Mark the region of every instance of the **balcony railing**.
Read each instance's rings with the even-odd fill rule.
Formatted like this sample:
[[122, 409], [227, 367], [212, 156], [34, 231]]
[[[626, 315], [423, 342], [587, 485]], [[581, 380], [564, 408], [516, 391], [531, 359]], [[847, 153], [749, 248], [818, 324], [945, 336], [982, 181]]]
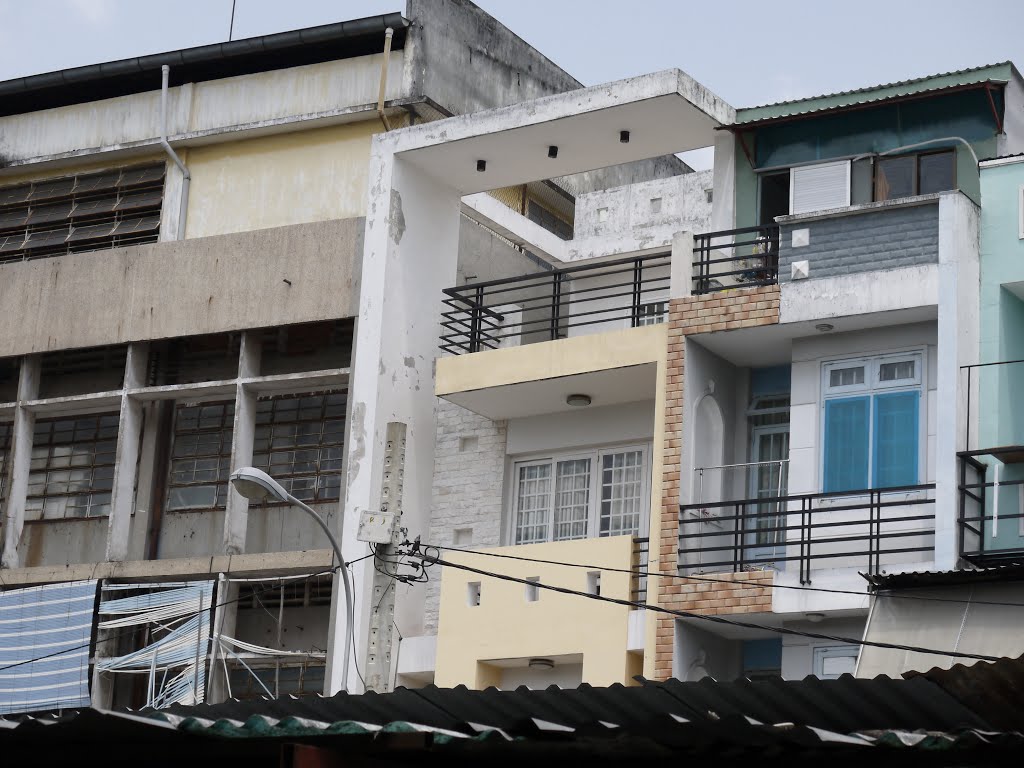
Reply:
[[635, 537], [633, 541], [633, 554], [632, 569], [634, 573], [631, 578], [631, 600], [636, 603], [645, 603], [647, 598], [647, 577], [637, 572], [646, 572], [648, 568], [649, 552], [649, 538]]
[[703, 294], [730, 289], [777, 284], [778, 280], [779, 248], [779, 228], [777, 224], [694, 235], [692, 289], [693, 294]]
[[590, 331], [647, 325], [663, 321], [667, 308], [670, 283], [670, 254], [665, 253], [555, 269], [538, 274], [475, 283], [444, 290], [440, 349], [457, 354], [564, 338], [574, 330], [587, 327]]
[[928, 560], [934, 548], [934, 484], [846, 492], [774, 496], [723, 502], [705, 502], [680, 507], [679, 544], [680, 570], [685, 572], [761, 569], [798, 570], [800, 584], [810, 584], [812, 571], [823, 568], [857, 567], [875, 574], [887, 565]]
[[959, 549], [961, 558], [980, 567], [1022, 562], [1024, 558], [1024, 446], [1009, 446], [959, 452]]

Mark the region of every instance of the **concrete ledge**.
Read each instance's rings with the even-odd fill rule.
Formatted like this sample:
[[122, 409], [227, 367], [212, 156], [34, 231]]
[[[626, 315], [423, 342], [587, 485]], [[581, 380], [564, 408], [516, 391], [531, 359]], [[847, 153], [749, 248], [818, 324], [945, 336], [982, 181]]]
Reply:
[[255, 576], [285, 576], [325, 570], [334, 566], [334, 555], [332, 549], [274, 553], [259, 553], [144, 561], [103, 562], [7, 569], [0, 571], [0, 578], [6, 588], [93, 579], [108, 579], [144, 581], [184, 580], [206, 578], [222, 573], [236, 577]]

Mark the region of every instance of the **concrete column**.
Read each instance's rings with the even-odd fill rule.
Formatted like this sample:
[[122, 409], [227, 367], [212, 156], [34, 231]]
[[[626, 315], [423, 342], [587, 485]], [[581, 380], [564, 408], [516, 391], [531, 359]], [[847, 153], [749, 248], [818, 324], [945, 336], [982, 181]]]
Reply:
[[[236, 389], [231, 466], [232, 470], [252, 464], [257, 395], [239, 382]], [[227, 498], [223, 535], [223, 553], [231, 555], [244, 553], [246, 540], [248, 501], [230, 487]], [[243, 378], [258, 375], [260, 367], [260, 355], [259, 336], [257, 332], [245, 332], [242, 336], [239, 364], [239, 376]]]
[[7, 568], [20, 568], [20, 557], [17, 550], [24, 525], [25, 507], [35, 421], [35, 414], [25, 407], [25, 402], [36, 399], [39, 392], [41, 359], [38, 354], [24, 357], [19, 372], [18, 399], [14, 419], [10, 458], [10, 480], [6, 495], [5, 526], [4, 543], [1, 566]]
[[694, 242], [693, 233], [684, 231], [674, 234], [672, 242], [670, 276], [670, 299], [684, 298], [691, 295], [693, 268], [693, 248]]
[[[239, 584], [226, 581], [220, 573], [217, 586], [213, 637], [225, 636], [234, 637], [237, 619]], [[210, 656], [211, 663], [208, 672], [206, 703], [220, 703], [228, 699], [228, 686], [224, 672], [223, 651], [216, 644], [212, 644]]]
[[[111, 505], [106, 553], [106, 561], [122, 561], [128, 559], [131, 522], [135, 504], [135, 493], [143, 417], [143, 403], [122, 392]], [[124, 391], [145, 385], [148, 356], [148, 344], [129, 344], [124, 381]]]
[[966, 412], [966, 376], [961, 376], [960, 366], [977, 362], [979, 351], [979, 208], [959, 191], [943, 195], [939, 204], [938, 292], [937, 351], [937, 413], [935, 454], [935, 570], [954, 570], [959, 556], [958, 499], [958, 466], [957, 451], [962, 450], [967, 421], [971, 417]]
[[735, 213], [736, 141], [731, 131], [721, 130], [715, 133], [714, 154], [711, 232], [735, 229]]
[[[346, 449], [348, 457], [347, 490], [342, 526], [342, 547], [347, 562], [365, 556], [368, 547], [355, 539], [360, 511], [379, 507], [385, 432], [388, 421], [401, 421], [408, 425], [403, 525], [409, 529], [409, 538], [428, 533], [435, 433], [435, 405], [433, 367], [438, 342], [441, 289], [455, 284], [461, 195], [381, 146], [387, 144], [378, 137], [374, 142], [369, 171], [370, 198], [366, 221], [357, 335], [350, 390], [352, 412]], [[372, 563], [368, 558], [353, 566], [356, 608], [355, 635], [359, 658], [364, 658]], [[417, 635], [423, 623], [423, 589], [399, 590], [395, 619], [407, 636]], [[339, 691], [343, 663], [340, 657], [347, 628], [343, 610], [335, 610], [330, 642], [327, 687], [329, 694]], [[350, 667], [350, 691], [359, 690], [358, 678]]]

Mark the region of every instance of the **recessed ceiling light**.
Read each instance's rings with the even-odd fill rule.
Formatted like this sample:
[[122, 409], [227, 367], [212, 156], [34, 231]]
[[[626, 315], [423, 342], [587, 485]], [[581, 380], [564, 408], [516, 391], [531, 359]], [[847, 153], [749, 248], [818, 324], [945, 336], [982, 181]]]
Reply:
[[555, 666], [553, 660], [548, 658], [531, 658], [528, 663], [529, 668], [544, 669], [551, 669]]
[[591, 405], [592, 399], [589, 395], [583, 394], [570, 394], [566, 399], [566, 403], [571, 406], [578, 407], [583, 407]]
[[815, 326], [816, 330], [820, 332], [828, 332], [834, 330], [834, 325], [827, 323], [820, 323]]
[[813, 623], [819, 623], [826, 618], [825, 613], [816, 612], [806, 613], [805, 616], [807, 620]]

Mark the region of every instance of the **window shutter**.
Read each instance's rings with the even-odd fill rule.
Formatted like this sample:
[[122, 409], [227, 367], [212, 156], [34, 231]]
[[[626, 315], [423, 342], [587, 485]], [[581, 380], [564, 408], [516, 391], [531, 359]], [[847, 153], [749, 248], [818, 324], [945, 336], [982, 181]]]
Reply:
[[873, 463], [874, 487], [879, 488], [916, 484], [918, 480], [919, 430], [919, 392], [899, 392], [875, 395], [874, 412], [874, 442]]
[[868, 487], [869, 420], [870, 396], [859, 396], [850, 398], [832, 399], [825, 402], [824, 470], [824, 492], [833, 492], [863, 489]]
[[798, 214], [846, 206], [850, 205], [850, 161], [842, 161], [798, 167], [791, 170], [791, 197], [790, 214]]

